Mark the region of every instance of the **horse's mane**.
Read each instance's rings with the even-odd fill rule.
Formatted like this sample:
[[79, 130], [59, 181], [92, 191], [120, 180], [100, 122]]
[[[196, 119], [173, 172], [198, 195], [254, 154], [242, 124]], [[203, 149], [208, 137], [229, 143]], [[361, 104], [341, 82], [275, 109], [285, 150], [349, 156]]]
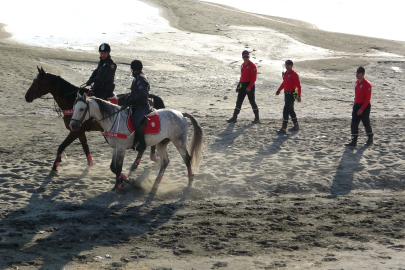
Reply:
[[98, 105], [103, 118], [105, 118], [115, 113], [119, 107], [119, 106], [95, 97], [91, 97], [92, 100], [96, 101], [97, 105]]
[[73, 94], [71, 95], [76, 94], [71, 92], [74, 92], [75, 90], [79, 90], [79, 87], [75, 86], [67, 81], [61, 77], [51, 73], [46, 73], [46, 74], [51, 76], [54, 81], [56, 80], [60, 80], [55, 82], [57, 86], [58, 84], [59, 86], [59, 95], [63, 96], [71, 93]]

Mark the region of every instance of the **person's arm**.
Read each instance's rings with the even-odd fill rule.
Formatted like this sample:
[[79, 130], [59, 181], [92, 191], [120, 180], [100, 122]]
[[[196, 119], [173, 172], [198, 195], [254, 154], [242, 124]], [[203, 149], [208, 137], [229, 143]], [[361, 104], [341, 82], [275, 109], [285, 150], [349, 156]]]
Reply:
[[116, 70], [116, 65], [111, 63], [107, 63], [105, 69], [104, 73], [93, 79], [95, 83], [96, 82], [99, 83], [103, 83], [107, 82], [113, 78], [114, 78]]
[[296, 88], [297, 86], [298, 92], [298, 97], [301, 97], [301, 85], [300, 80], [298, 75], [297, 73], [295, 79], [294, 77]]
[[278, 89], [278, 93], [279, 92], [284, 89], [284, 80]]
[[92, 74], [89, 79], [86, 83], [86, 87], [87, 86], [91, 85], [94, 81], [94, 79], [96, 76], [97, 69], [95, 69], [92, 73]]
[[148, 86], [148, 84], [142, 79], [137, 79], [139, 80], [134, 80], [131, 87], [131, 95], [132, 101], [136, 101], [148, 96], [149, 91]]
[[366, 96], [362, 106], [360, 109], [362, 112], [367, 107], [371, 100], [372, 87], [370, 84], [367, 89], [365, 91], [365, 96]]
[[246, 88], [251, 89], [255, 83], [257, 79], [257, 68], [255, 65], [253, 69], [251, 69], [250, 73], [251, 71], [251, 78], [249, 86]]

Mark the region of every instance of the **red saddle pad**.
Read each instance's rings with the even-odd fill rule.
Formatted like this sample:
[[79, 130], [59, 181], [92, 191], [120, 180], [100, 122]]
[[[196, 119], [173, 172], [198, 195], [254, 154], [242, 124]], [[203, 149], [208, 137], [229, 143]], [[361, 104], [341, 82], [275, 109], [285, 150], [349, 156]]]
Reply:
[[[160, 126], [161, 128], [160, 122], [160, 118], [157, 112], [151, 115], [147, 115], [146, 117], [147, 121], [147, 124], [144, 130], [144, 133], [152, 134], [156, 134], [160, 132]], [[130, 111], [127, 122], [128, 129], [132, 132], [136, 131], [135, 130], [132, 124], [131, 119], [132, 111]]]

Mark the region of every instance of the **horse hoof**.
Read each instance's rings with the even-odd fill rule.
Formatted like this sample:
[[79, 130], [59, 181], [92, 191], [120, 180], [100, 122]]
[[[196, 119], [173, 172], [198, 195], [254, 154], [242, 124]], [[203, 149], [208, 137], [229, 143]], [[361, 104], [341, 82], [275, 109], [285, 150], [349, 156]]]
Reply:
[[52, 169], [49, 174], [50, 176], [54, 176], [58, 177], [59, 176], [58, 171]]

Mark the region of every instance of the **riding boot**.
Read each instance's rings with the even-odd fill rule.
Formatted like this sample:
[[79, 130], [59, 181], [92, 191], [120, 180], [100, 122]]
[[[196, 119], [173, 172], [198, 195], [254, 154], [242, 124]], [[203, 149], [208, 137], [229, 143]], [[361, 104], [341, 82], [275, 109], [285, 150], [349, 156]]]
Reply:
[[365, 142], [365, 146], [372, 146], [373, 144], [373, 134], [372, 133], [370, 134], [366, 134], [368, 135], [368, 139], [366, 143]]
[[299, 126], [298, 123], [297, 118], [293, 118], [295, 119], [292, 119], [294, 125], [293, 127], [288, 130], [290, 131], [297, 131], [299, 130]]
[[251, 122], [254, 124], [260, 123], [259, 116], [259, 110], [257, 109], [253, 109], [253, 110], [255, 117], [253, 121]]
[[240, 110], [236, 109], [235, 108], [233, 115], [233, 117], [227, 120], [225, 120], [229, 123], [236, 123], [237, 121], [237, 115], [239, 114]]
[[140, 130], [136, 130], [135, 136], [136, 135], [138, 140], [138, 144], [136, 148], [136, 151], [141, 152], [141, 151], [145, 151], [146, 147], [146, 145], [144, 133], [142, 129], [138, 129]]
[[358, 146], [357, 145], [358, 136], [354, 135], [354, 137], [353, 135], [350, 143], [346, 143], [345, 146], [352, 147]]
[[135, 150], [135, 146], [138, 142], [139, 141], [138, 138], [137, 133], [139, 132], [135, 131], [134, 137], [133, 144], [131, 148], [134, 150]]

